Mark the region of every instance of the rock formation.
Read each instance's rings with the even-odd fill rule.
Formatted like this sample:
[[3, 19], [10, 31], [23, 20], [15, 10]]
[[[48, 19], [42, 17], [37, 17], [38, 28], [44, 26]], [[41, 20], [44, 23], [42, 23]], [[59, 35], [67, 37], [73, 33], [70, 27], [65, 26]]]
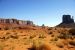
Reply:
[[20, 28], [24, 28], [28, 26], [34, 26], [33, 22], [28, 20], [29, 21], [25, 20], [27, 21], [22, 20], [12, 19], [6, 19], [0, 18], [0, 29], [7, 29]]
[[74, 23], [74, 19], [70, 17], [72, 16], [70, 15], [63, 15], [62, 19], [62, 23], [69, 24], [70, 23]]
[[0, 23], [7, 24], [16, 24], [20, 25], [18, 24], [23, 25], [33, 25], [33, 22], [31, 21], [26, 21], [14, 19], [1, 19], [0, 17]]
[[62, 18], [62, 22], [58, 25], [55, 27], [60, 27], [71, 28], [75, 28], [75, 25], [73, 17], [70, 16], [72, 15], [63, 15]]

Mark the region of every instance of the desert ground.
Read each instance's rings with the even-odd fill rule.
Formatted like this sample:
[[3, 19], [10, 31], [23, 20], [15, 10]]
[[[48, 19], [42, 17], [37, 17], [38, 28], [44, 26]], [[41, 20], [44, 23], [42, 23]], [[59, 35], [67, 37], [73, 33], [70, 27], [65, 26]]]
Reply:
[[21, 27], [13, 29], [0, 29], [0, 50], [75, 50], [75, 29], [69, 28], [65, 28], [53, 27], [49, 27], [35, 26], [27, 26], [29, 27], [25, 27], [21, 28]]

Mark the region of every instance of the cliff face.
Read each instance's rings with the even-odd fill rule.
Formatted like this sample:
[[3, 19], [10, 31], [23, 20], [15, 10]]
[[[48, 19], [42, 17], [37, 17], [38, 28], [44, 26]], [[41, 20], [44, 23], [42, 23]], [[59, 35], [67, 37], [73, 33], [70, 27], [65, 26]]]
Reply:
[[0, 23], [7, 24], [16, 24], [20, 25], [18, 24], [23, 25], [33, 25], [33, 22], [31, 21], [26, 21], [14, 19], [0, 19]]
[[74, 19], [70, 17], [72, 16], [70, 15], [63, 15], [62, 19], [62, 23], [69, 24], [70, 23], [74, 23]]
[[29, 26], [33, 26], [34, 25], [32, 21], [27, 21], [14, 19], [1, 19], [0, 17], [0, 29], [8, 28], [12, 28], [21, 27], [23, 28]]

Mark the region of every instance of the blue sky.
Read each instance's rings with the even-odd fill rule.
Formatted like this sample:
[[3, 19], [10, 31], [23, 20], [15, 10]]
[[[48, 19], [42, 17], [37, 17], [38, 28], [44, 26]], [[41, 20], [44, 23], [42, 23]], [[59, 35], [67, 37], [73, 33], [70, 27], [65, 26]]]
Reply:
[[[47, 26], [54, 26], [60, 23], [61, 23], [63, 13], [64, 14], [69, 14], [73, 16], [75, 16], [75, 0], [0, 0], [0, 18], [14, 18], [22, 20], [30, 20], [34, 22], [34, 24], [39, 25], [45, 24]], [[74, 18], [75, 20], [75, 17]]]

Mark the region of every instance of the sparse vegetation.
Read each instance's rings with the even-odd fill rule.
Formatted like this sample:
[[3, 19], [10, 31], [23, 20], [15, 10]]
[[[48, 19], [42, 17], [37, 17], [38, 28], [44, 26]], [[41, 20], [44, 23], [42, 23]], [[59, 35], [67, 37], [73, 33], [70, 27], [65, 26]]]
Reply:
[[9, 27], [5, 27], [4, 30], [9, 30]]
[[0, 46], [0, 50], [3, 50], [4, 47], [1, 45]]
[[32, 47], [27, 50], [51, 50], [50, 46], [47, 45], [43, 43], [40, 42], [42, 41], [36, 41], [35, 43], [34, 41]]
[[52, 30], [52, 27], [51, 27], [49, 28], [48, 29], [48, 30]]
[[18, 36], [16, 35], [11, 35], [10, 37], [14, 39], [18, 39]]
[[56, 37], [52, 39], [50, 40], [52, 41], [58, 41], [58, 38]]
[[[54, 47], [60, 49], [58, 48], [62, 49], [66, 47], [63, 46], [69, 46], [67, 45], [74, 46], [75, 46], [75, 41], [74, 43], [75, 38], [74, 40], [74, 35], [70, 34], [73, 32], [69, 33], [71, 32], [68, 33], [67, 29], [65, 32], [64, 29], [64, 28], [60, 30], [57, 28], [50, 28], [48, 31], [48, 28], [46, 29], [40, 27], [36, 29], [35, 27], [36, 30], [35, 30], [32, 28], [24, 29], [26, 30], [21, 29], [17, 29], [5, 30], [1, 30], [2, 32], [0, 34], [0, 40], [1, 42], [5, 43], [0, 45], [0, 49], [2, 50], [3, 48], [4, 50], [4, 44], [9, 45], [7, 47], [8, 49], [5, 49], [7, 50], [9, 49], [10, 50], [15, 50], [15, 48], [14, 47], [19, 48], [23, 48], [21, 49], [25, 50], [24, 46], [25, 47], [29, 47], [27, 49], [30, 50], [50, 50]], [[15, 46], [13, 47], [10, 46]], [[45, 44], [46, 43], [48, 44]]]
[[12, 34], [10, 32], [6, 32], [6, 35]]
[[69, 41], [69, 44], [75, 46], [75, 41]]
[[3, 29], [1, 28], [0, 28], [1, 31]]
[[32, 35], [31, 34], [30, 39], [33, 39], [35, 36], [36, 35]]
[[65, 47], [61, 44], [56, 44], [56, 46], [60, 47], [58, 48], [62, 48]]
[[4, 48], [5, 43], [4, 45], [4, 43], [0, 41], [0, 50], [3, 50]]
[[46, 38], [45, 33], [44, 35], [43, 33], [39, 35], [39, 38]]
[[49, 32], [49, 34], [52, 34], [54, 32]]
[[75, 35], [75, 29], [70, 29], [69, 32], [70, 34]]
[[72, 36], [70, 34], [66, 33], [62, 33], [58, 35], [58, 38], [63, 39], [71, 38]]
[[54, 37], [53, 33], [51, 36], [52, 37]]

